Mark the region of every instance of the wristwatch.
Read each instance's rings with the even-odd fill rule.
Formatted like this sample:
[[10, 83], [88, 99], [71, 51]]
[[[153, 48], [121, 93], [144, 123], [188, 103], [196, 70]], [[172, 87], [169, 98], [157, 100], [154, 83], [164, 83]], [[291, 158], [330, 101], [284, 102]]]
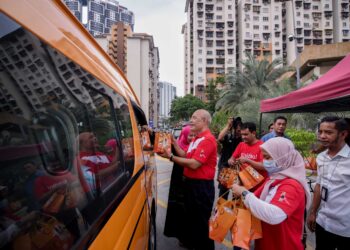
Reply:
[[246, 195], [250, 194], [249, 193], [249, 192], [250, 191], [244, 190], [241, 195], [243, 200], [245, 199]]

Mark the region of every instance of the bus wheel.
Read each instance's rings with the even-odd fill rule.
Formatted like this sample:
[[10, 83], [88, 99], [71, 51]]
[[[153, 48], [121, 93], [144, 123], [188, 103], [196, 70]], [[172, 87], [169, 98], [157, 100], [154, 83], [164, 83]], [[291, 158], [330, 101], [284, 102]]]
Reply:
[[155, 215], [156, 214], [152, 213], [150, 224], [149, 236], [148, 247], [149, 250], [154, 250], [158, 249], [156, 247], [157, 240], [156, 242], [157, 235], [156, 237], [156, 220]]

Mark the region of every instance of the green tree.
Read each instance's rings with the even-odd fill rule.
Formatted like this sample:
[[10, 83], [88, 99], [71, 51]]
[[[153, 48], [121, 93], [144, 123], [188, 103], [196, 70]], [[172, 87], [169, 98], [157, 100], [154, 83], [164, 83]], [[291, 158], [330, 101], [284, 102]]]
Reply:
[[206, 108], [212, 115], [215, 111], [215, 108], [217, 100], [218, 100], [220, 91], [217, 88], [217, 83], [221, 82], [222, 81], [222, 77], [215, 79], [214, 81], [213, 79], [209, 81], [207, 86], [205, 90], [207, 99]]
[[220, 97], [216, 105], [217, 109], [233, 111], [238, 104], [242, 104], [248, 100], [252, 102], [251, 98], [260, 100], [271, 94], [271, 88], [278, 84], [277, 80], [285, 73], [294, 70], [292, 67], [285, 67], [282, 65], [283, 61], [281, 58], [274, 59], [271, 63], [265, 59], [259, 61], [254, 58], [251, 54], [247, 54], [247, 60], [239, 62], [242, 64], [243, 70], [237, 68], [228, 74], [226, 78], [225, 88]]
[[172, 103], [170, 112], [171, 118], [172, 121], [189, 120], [194, 111], [198, 109], [204, 109], [205, 105], [203, 101], [196, 97], [192, 95], [188, 94], [186, 96], [174, 99]]

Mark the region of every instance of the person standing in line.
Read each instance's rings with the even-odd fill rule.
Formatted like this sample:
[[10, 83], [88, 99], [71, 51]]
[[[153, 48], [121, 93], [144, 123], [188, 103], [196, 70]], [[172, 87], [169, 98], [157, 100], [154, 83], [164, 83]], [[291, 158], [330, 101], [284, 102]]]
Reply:
[[196, 137], [192, 140], [187, 152], [177, 156], [170, 154], [166, 151], [160, 155], [181, 166], [184, 168], [185, 186], [185, 207], [188, 219], [189, 233], [189, 237], [191, 240], [189, 247], [192, 247], [197, 250], [215, 250], [214, 241], [209, 238], [209, 226], [208, 222], [210, 217], [213, 205], [215, 194], [214, 182], [215, 170], [217, 162], [217, 148], [216, 139], [209, 130], [209, 126], [211, 121], [211, 117], [208, 111], [201, 109], [194, 112], [190, 120], [191, 131], [196, 133]]
[[318, 168], [318, 172], [312, 205], [310, 211], [307, 221], [308, 228], [313, 232], [316, 232], [316, 250], [334, 250], [332, 249], [342, 250], [349, 249], [350, 243], [350, 212], [349, 208], [350, 196], [350, 148], [345, 141], [348, 135], [348, 125], [346, 121], [337, 117], [324, 117], [320, 123], [318, 133], [318, 138], [326, 150], [319, 154], [316, 159]]
[[[189, 244], [188, 233], [188, 229], [185, 210], [184, 203], [184, 198], [185, 193], [184, 191], [183, 168], [174, 162], [173, 166], [170, 183], [168, 201], [167, 210], [164, 229], [164, 235], [168, 237], [176, 237], [179, 241], [180, 245], [185, 247]], [[172, 152], [176, 155], [181, 155], [186, 153], [191, 141], [195, 137], [194, 133], [190, 131], [190, 126], [188, 125], [183, 128], [177, 141], [172, 137], [172, 143], [173, 147]]]
[[287, 126], [287, 118], [283, 116], [279, 116], [275, 118], [273, 124], [273, 131], [265, 135], [261, 138], [261, 141], [265, 142], [270, 139], [276, 137], [283, 137], [288, 139], [290, 138], [285, 135], [285, 131]]
[[[220, 159], [218, 165], [218, 174], [224, 167], [229, 167], [228, 160], [229, 159], [239, 143], [242, 141], [241, 134], [241, 128], [242, 122], [240, 116], [235, 119], [232, 117], [228, 119], [227, 125], [223, 128], [218, 137], [218, 141], [222, 144], [222, 147]], [[219, 183], [218, 185], [219, 191], [219, 196], [223, 196], [223, 198], [227, 199], [228, 197], [228, 189], [223, 186]]]

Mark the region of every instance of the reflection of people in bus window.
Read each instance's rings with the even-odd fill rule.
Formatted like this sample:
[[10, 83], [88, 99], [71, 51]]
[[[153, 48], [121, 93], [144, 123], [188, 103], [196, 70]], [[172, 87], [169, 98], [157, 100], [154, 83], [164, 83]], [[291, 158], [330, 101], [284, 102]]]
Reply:
[[112, 162], [116, 162], [118, 159], [118, 147], [116, 139], [110, 139], [106, 142], [105, 146], [105, 150], [107, 154], [107, 156], [110, 160]]
[[27, 174], [27, 178], [24, 185], [24, 192], [28, 195], [29, 203], [29, 207], [34, 210], [39, 209], [39, 205], [36, 201], [34, 193], [34, 185], [36, 178], [45, 174], [42, 170], [38, 169], [38, 166], [33, 162], [26, 162], [23, 166], [23, 168], [26, 174]]
[[96, 192], [102, 189], [109, 184], [109, 183], [113, 178], [110, 174], [114, 172], [116, 168], [116, 164], [110, 164], [112, 163], [109, 157], [105, 154], [96, 150], [98, 146], [96, 137], [93, 133], [89, 132], [84, 132], [79, 135], [79, 145], [80, 151], [79, 155], [80, 161], [80, 169], [84, 178], [83, 182], [87, 182], [90, 191], [92, 191], [96, 196]]

